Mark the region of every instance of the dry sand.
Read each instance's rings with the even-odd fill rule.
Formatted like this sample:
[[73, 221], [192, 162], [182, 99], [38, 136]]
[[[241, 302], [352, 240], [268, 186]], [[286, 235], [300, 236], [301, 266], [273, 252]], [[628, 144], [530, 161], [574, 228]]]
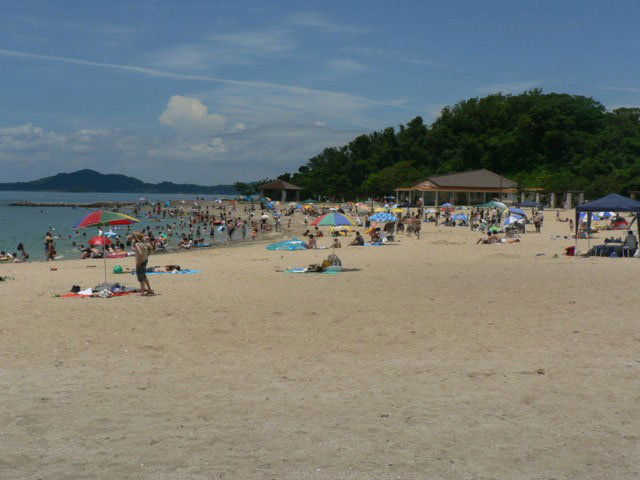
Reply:
[[[51, 298], [75, 285], [92, 286], [102, 281], [102, 261], [68, 261], [51, 264], [0, 265], [0, 275], [15, 275], [15, 280], [0, 283], [3, 304], [0, 337], [0, 479], [24, 479], [628, 479], [640, 478], [640, 318], [638, 308], [640, 261], [632, 259], [552, 257], [573, 242], [549, 239], [552, 233], [569, 231], [548, 212], [542, 235], [526, 234], [519, 245], [473, 245], [480, 235], [463, 228], [424, 227], [422, 240], [402, 237], [396, 245], [366, 248], [348, 247], [337, 251], [348, 271], [335, 275], [278, 273], [277, 269], [320, 262], [330, 251], [272, 252], [257, 244], [151, 257], [151, 264], [175, 263], [203, 270], [202, 275], [157, 275], [149, 277], [158, 296], [103, 299]], [[110, 275], [110, 279], [135, 285], [135, 277]], [[119, 262], [133, 267], [132, 258]]]

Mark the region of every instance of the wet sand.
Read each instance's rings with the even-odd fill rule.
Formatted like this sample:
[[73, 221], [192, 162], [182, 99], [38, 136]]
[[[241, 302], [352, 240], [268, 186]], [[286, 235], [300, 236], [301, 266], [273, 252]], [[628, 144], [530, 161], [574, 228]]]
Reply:
[[[16, 278], [0, 284], [3, 311], [0, 326], [0, 478], [118, 479], [303, 479], [602, 479], [640, 478], [640, 316], [637, 311], [639, 259], [577, 258], [561, 256], [572, 240], [550, 240], [552, 233], [568, 234], [568, 227], [547, 214], [542, 234], [526, 234], [518, 245], [473, 245], [480, 235], [463, 228], [424, 226], [421, 240], [401, 236], [397, 244], [380, 247], [346, 247], [336, 251], [348, 271], [335, 275], [281, 273], [275, 270], [318, 263], [332, 251], [270, 252], [261, 244], [152, 256], [149, 264], [175, 264], [204, 271], [199, 275], [150, 275], [157, 296], [102, 299], [53, 298], [76, 284], [87, 288], [103, 281], [102, 260], [0, 266], [0, 274]], [[109, 276], [109, 280], [137, 286], [133, 275]], [[133, 258], [107, 263], [134, 267]]]

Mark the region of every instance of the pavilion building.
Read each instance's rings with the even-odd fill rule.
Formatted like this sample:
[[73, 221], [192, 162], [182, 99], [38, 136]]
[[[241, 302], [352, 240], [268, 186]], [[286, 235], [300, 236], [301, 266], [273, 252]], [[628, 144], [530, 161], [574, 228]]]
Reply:
[[[415, 202], [422, 198], [423, 205], [440, 205], [446, 202], [456, 205], [468, 205], [481, 204], [494, 199], [506, 202], [516, 203], [525, 197], [523, 192], [519, 199], [517, 184], [512, 180], [485, 169], [470, 171], [430, 177], [412, 186], [396, 188], [396, 198], [398, 202], [406, 201]], [[539, 194], [535, 193], [536, 201], [539, 201]]]
[[275, 180], [275, 181], [264, 184], [258, 187], [261, 197], [268, 197], [273, 199], [282, 201], [291, 200], [299, 201], [300, 192], [302, 188], [284, 181], [282, 180]]

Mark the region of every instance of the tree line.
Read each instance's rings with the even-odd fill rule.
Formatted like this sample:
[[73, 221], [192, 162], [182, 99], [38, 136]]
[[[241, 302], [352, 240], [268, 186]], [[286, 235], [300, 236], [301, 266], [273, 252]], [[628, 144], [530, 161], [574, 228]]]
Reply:
[[[587, 198], [595, 198], [613, 192], [625, 194], [640, 189], [640, 108], [619, 108], [609, 112], [596, 100], [582, 96], [554, 93], [544, 94], [541, 89], [533, 89], [517, 95], [494, 94], [481, 98], [472, 98], [444, 108], [438, 118], [429, 126], [419, 116], [396, 129], [392, 127], [357, 137], [344, 146], [327, 148], [309, 160], [294, 173], [285, 173], [278, 178], [303, 187], [305, 196], [347, 198], [392, 194], [396, 187], [414, 184], [430, 176], [485, 168], [515, 180], [521, 188], [536, 187], [548, 192], [584, 191]], [[267, 179], [249, 184], [235, 184], [237, 190], [248, 192]]]

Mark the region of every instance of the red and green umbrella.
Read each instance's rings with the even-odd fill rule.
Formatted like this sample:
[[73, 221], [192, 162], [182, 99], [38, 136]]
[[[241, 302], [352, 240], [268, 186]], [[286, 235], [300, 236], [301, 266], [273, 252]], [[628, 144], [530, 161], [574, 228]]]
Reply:
[[[133, 217], [121, 213], [101, 210], [97, 210], [88, 214], [73, 227], [75, 229], [95, 227], [100, 227], [118, 225], [128, 225], [139, 222], [139, 220]], [[104, 250], [104, 246], [109, 244], [110, 242], [107, 238], [103, 236], [93, 237], [91, 240], [102, 238], [99, 244], [103, 246], [103, 252], [105, 275], [105, 284], [107, 279], [106, 268], [106, 256]]]
[[319, 218], [318, 221], [317, 226], [353, 226], [353, 224], [349, 218], [339, 213], [329, 213]]
[[108, 225], [127, 225], [139, 222], [139, 220], [127, 215], [120, 213], [101, 210], [97, 210], [88, 214], [73, 227], [75, 229], [93, 227], [100, 227]]
[[322, 221], [325, 216], [327, 216], [327, 214], [323, 214], [315, 219], [311, 224], [312, 227], [318, 226], [319, 222]]

